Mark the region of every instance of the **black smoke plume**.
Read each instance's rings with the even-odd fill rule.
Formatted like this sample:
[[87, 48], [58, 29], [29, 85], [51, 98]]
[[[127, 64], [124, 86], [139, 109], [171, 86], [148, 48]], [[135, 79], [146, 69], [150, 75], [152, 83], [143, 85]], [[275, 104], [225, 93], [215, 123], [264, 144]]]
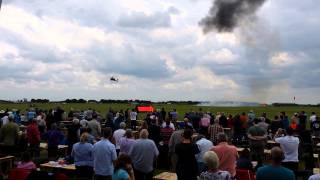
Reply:
[[213, 5], [210, 9], [208, 16], [202, 19], [199, 24], [203, 27], [203, 32], [205, 33], [209, 32], [213, 30], [217, 30], [219, 32], [229, 32], [233, 31], [234, 28], [238, 26], [240, 21], [253, 15], [255, 15], [256, 11], [264, 4], [265, 0], [214, 0]]

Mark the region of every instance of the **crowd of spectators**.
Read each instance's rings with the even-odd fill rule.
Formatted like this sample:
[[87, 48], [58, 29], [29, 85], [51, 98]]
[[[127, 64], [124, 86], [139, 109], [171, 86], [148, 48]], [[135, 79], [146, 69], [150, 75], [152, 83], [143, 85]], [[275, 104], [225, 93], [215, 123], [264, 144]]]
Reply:
[[[246, 170], [259, 180], [270, 179], [295, 179], [302, 171], [298, 163], [305, 161], [298, 153], [313, 135], [319, 138], [320, 130], [320, 122], [316, 114], [312, 112], [308, 121], [307, 114], [303, 111], [295, 114], [290, 118], [283, 111], [270, 120], [265, 112], [259, 116], [252, 111], [235, 115], [220, 113], [203, 112], [201, 108], [197, 111], [191, 111], [185, 114], [179, 114], [176, 109], [166, 113], [164, 108], [153, 113], [148, 113], [142, 121], [138, 121], [138, 112], [134, 109], [115, 111], [111, 109], [104, 115], [92, 109], [78, 111], [71, 109], [68, 113], [59, 107], [47, 111], [31, 107], [24, 112], [14, 110], [0, 111], [0, 131], [1, 153], [7, 155], [21, 155], [21, 162], [17, 163], [17, 168], [28, 169], [36, 169], [36, 165], [32, 160], [40, 157], [40, 142], [47, 142], [48, 160], [56, 160], [62, 157], [75, 164], [76, 169], [75, 173], [77, 177], [100, 180], [109, 179], [122, 180], [126, 179], [133, 180], [151, 180], [156, 169], [168, 170], [177, 174], [178, 180], [200, 180], [222, 179], [226, 180], [236, 178], [240, 179], [240, 170]], [[280, 146], [270, 147], [270, 160], [265, 159], [265, 150], [268, 146], [268, 140]], [[60, 154], [59, 149], [60, 144], [68, 145], [68, 150], [66, 154]], [[309, 122], [311, 131], [306, 129]], [[178, 121], [179, 117], [184, 121]], [[317, 177], [312, 175], [311, 179]]]

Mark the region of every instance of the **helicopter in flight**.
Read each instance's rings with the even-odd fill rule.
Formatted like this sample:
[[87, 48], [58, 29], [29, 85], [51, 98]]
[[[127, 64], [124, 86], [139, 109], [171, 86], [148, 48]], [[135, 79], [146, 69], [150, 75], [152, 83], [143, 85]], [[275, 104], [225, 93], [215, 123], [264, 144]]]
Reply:
[[119, 79], [114, 77], [113, 75], [110, 79], [111, 82], [118, 82], [119, 80]]

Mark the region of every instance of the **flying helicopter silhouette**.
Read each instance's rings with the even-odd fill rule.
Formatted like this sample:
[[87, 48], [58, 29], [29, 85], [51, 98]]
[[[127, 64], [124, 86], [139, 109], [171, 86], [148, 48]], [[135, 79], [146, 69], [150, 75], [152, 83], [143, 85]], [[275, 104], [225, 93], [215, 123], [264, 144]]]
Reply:
[[119, 79], [114, 77], [113, 75], [110, 79], [111, 82], [118, 82], [119, 80]]

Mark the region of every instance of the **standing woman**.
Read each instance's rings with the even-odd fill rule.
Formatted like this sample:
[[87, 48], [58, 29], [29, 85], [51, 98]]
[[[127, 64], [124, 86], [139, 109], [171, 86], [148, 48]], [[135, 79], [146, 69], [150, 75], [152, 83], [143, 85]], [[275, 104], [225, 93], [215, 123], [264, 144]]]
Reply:
[[76, 173], [77, 177], [82, 177], [90, 179], [92, 179], [93, 173], [93, 155], [92, 153], [93, 149], [93, 145], [89, 143], [88, 142], [88, 138], [89, 134], [85, 132], [84, 134], [83, 132], [80, 138], [80, 142], [74, 144], [72, 150], [71, 155], [74, 159], [76, 168]]
[[200, 152], [197, 145], [192, 143], [191, 137], [192, 138], [193, 133], [191, 129], [185, 129], [182, 135], [182, 141], [181, 143], [176, 145], [175, 152], [177, 154], [178, 158], [177, 164], [176, 171], [178, 178], [178, 180], [197, 180], [198, 170], [197, 162], [195, 156], [197, 154]]

